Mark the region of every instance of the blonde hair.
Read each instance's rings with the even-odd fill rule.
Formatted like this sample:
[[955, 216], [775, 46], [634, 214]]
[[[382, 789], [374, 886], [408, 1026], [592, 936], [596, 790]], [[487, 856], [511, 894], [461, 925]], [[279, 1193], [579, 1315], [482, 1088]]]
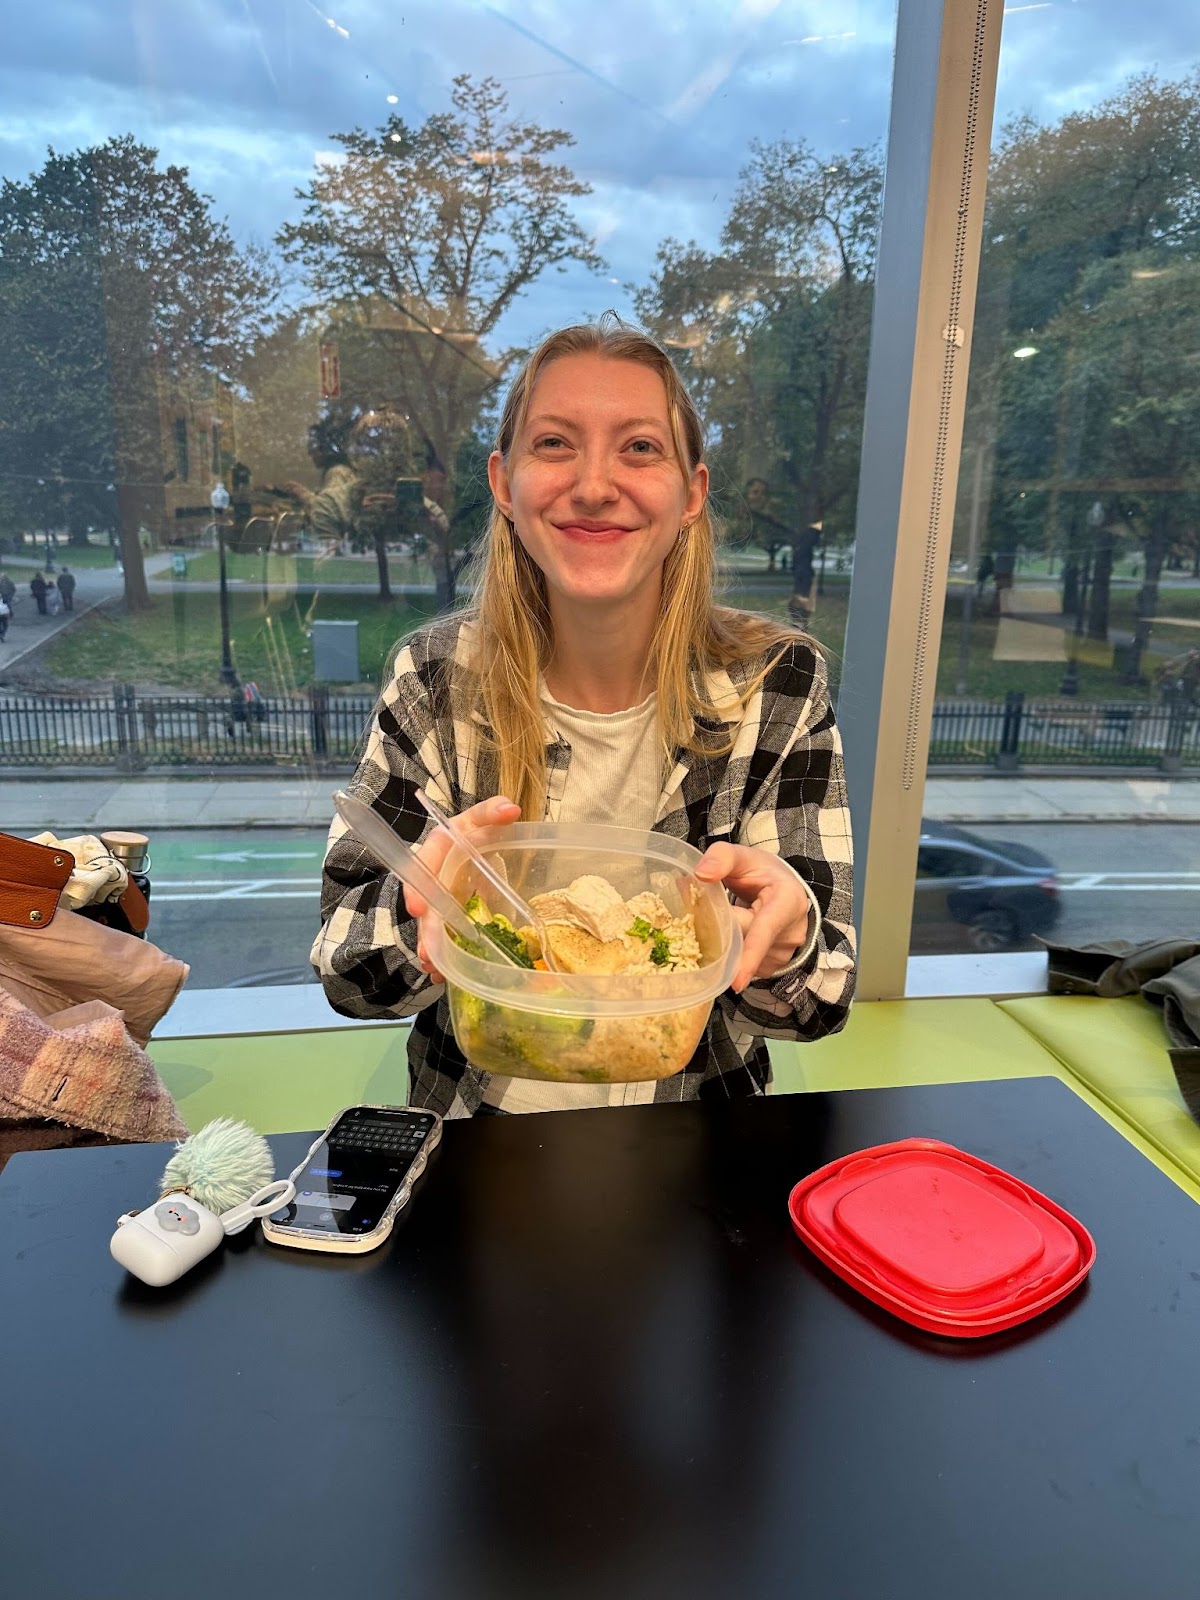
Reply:
[[[537, 681], [553, 656], [553, 634], [543, 574], [524, 549], [510, 520], [494, 505], [475, 585], [480, 647], [471, 672], [499, 766], [499, 791], [518, 802], [526, 818], [541, 819], [545, 811], [547, 778], [544, 723]], [[665, 751], [703, 748], [707, 754], [726, 753], [733, 744], [698, 735], [697, 718], [719, 721], [731, 708], [714, 706], [705, 694], [705, 674], [754, 658], [804, 636], [779, 622], [714, 604], [717, 532], [706, 503], [674, 543], [664, 562], [660, 611], [649, 656], [657, 682], [659, 732]], [[523, 425], [536, 380], [544, 368], [561, 357], [587, 353], [654, 369], [663, 381], [674, 448], [686, 484], [703, 458], [704, 432], [699, 414], [667, 352], [648, 335], [607, 312], [597, 323], [568, 326], [547, 337], [531, 355], [512, 384], [502, 412], [495, 446], [506, 462]], [[741, 712], [778, 658], [777, 654], [738, 692]]]

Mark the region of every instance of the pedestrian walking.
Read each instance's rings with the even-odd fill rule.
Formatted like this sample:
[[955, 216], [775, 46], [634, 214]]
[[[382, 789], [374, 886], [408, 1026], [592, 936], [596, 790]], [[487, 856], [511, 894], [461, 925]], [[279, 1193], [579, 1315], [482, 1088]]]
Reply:
[[16, 585], [7, 573], [0, 573], [0, 597], [8, 607], [11, 615], [16, 592]]
[[68, 612], [72, 612], [74, 608], [74, 596], [76, 585], [76, 578], [64, 564], [57, 580], [57, 585], [62, 601], [63, 609]]
[[63, 610], [62, 597], [55, 581], [52, 577], [47, 581], [46, 596], [47, 607], [49, 615], [56, 617]]
[[0, 643], [5, 641], [8, 629], [11, 613], [11, 609], [7, 601], [0, 597]]
[[39, 570], [34, 574], [29, 586], [36, 603], [39, 614], [47, 615], [47, 583]]

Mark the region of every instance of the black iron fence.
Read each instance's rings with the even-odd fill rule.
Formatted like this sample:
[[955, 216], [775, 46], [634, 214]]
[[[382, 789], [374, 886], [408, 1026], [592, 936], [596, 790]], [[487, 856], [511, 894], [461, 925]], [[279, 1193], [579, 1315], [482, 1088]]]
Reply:
[[351, 765], [375, 705], [371, 696], [336, 695], [317, 687], [303, 695], [257, 698], [240, 689], [223, 694], [178, 696], [140, 693], [129, 685], [118, 685], [105, 697], [85, 698], [0, 692], [0, 758], [4, 765], [108, 766], [125, 773], [160, 767], [204, 768], [251, 765], [311, 767]]
[[1081, 703], [1071, 699], [1028, 699], [1019, 691], [1010, 691], [1003, 702], [948, 701], [935, 704], [928, 757], [930, 766], [978, 767], [1014, 771], [1024, 767], [1149, 768], [1169, 773], [1200, 765], [1200, 709], [1178, 698], [1155, 703], [1121, 701]]
[[[87, 698], [0, 692], [0, 764], [4, 766], [90, 766], [133, 772], [156, 768], [214, 768], [252, 765], [345, 768], [353, 762], [375, 705], [372, 697], [334, 694], [324, 687], [288, 697], [247, 698], [245, 690], [215, 695], [179, 696], [143, 693], [121, 684], [106, 695]], [[1017, 770], [1023, 767], [1141, 768], [1169, 773], [1200, 766], [1200, 709], [1186, 703], [1079, 703], [1072, 700], [1034, 700], [1014, 690], [1001, 702], [945, 701], [934, 706], [929, 755], [930, 767]]]

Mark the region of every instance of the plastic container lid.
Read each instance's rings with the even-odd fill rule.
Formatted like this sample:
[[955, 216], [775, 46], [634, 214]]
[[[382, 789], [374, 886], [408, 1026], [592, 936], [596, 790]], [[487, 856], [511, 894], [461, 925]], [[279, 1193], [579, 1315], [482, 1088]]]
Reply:
[[1078, 1221], [1047, 1198], [1004, 1171], [938, 1140], [910, 1139], [855, 1152], [810, 1174], [793, 1188], [788, 1205], [795, 1232], [826, 1265], [870, 1300], [918, 1328], [955, 1337], [978, 1337], [1012, 1328], [1054, 1305], [1079, 1285], [1095, 1261], [1095, 1242]]

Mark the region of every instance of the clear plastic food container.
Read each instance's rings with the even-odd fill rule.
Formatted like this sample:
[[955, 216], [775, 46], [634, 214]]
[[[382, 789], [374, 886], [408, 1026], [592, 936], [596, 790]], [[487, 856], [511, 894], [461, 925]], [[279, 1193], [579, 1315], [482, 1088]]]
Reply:
[[[646, 890], [658, 894], [673, 915], [692, 913], [702, 962], [695, 970], [627, 972], [604, 976], [567, 974], [503, 966], [470, 953], [448, 937], [439, 918], [430, 913], [426, 936], [431, 960], [445, 976], [453, 1028], [458, 1045], [473, 1066], [493, 1073], [558, 1082], [591, 1083], [658, 1080], [683, 1070], [699, 1042], [716, 996], [728, 987], [741, 955], [741, 935], [722, 885], [701, 883], [693, 874], [701, 854], [685, 842], [657, 833], [613, 827], [543, 823], [521, 823], [482, 831], [474, 841], [490, 862], [499, 856], [509, 881], [526, 898], [565, 887], [582, 875], [596, 875], [609, 881], [626, 900]], [[469, 859], [453, 847], [439, 876], [462, 905], [476, 891], [487, 901], [488, 888]]]

